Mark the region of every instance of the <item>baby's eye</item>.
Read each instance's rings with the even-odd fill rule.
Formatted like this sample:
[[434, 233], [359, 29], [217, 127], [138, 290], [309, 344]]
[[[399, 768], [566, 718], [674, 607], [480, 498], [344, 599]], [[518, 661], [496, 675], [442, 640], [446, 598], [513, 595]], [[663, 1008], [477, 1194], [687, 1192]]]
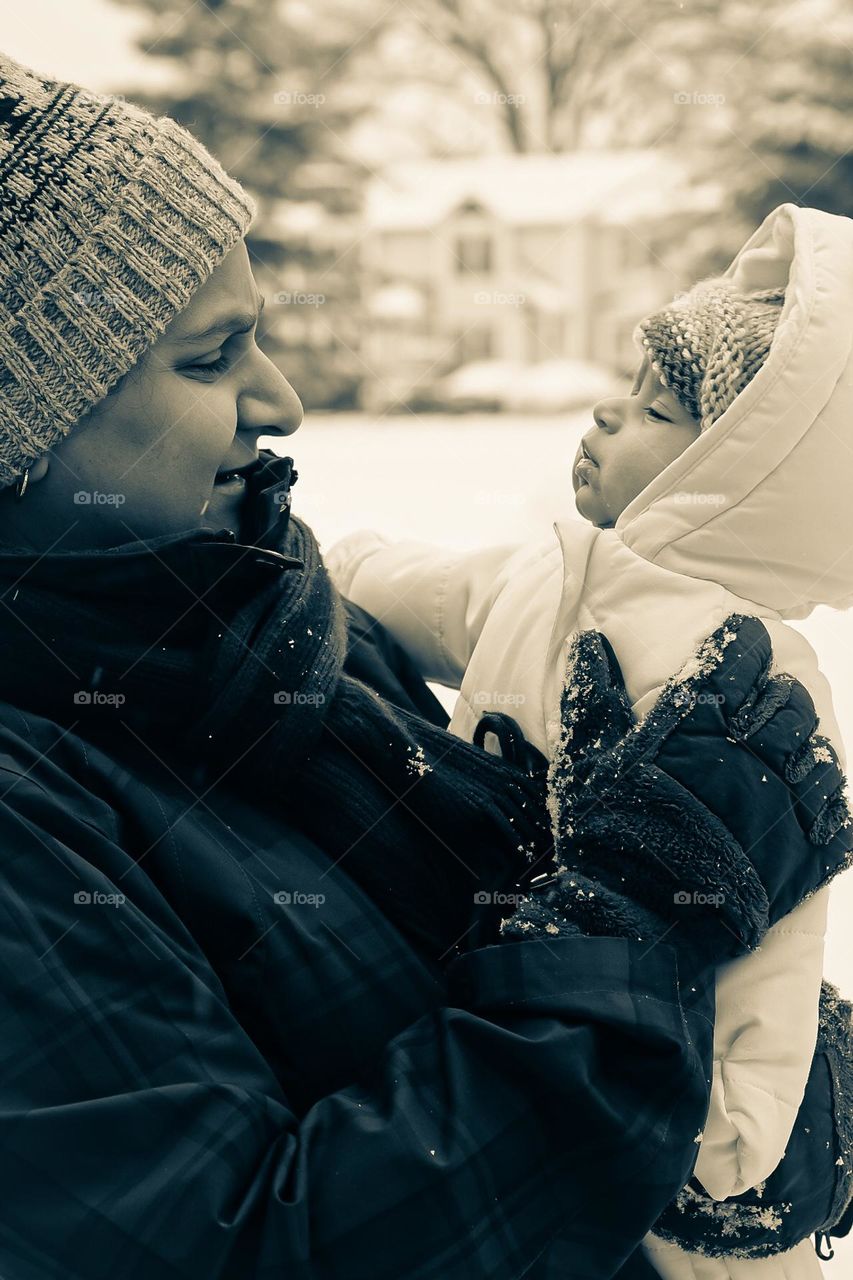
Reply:
[[643, 411], [655, 420], [665, 422], [671, 422], [671, 419], [658, 411], [651, 406], [649, 406]]

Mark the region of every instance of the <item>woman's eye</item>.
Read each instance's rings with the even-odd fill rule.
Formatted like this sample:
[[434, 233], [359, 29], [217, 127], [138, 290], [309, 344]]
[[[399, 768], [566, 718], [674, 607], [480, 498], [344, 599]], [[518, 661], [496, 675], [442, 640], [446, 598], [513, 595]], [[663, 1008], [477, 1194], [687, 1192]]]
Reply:
[[213, 361], [206, 363], [197, 363], [184, 366], [185, 369], [197, 372], [217, 374], [225, 371], [229, 364], [229, 359], [223, 352]]

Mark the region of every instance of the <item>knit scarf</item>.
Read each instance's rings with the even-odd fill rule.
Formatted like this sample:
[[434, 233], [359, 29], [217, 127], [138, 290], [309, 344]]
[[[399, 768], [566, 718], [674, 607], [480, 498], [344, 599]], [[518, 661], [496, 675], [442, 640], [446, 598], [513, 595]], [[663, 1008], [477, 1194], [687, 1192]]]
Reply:
[[197, 529], [100, 550], [54, 550], [47, 554], [0, 547], [0, 697], [18, 707], [31, 709], [97, 743], [143, 745], [197, 789], [224, 786], [276, 806], [368, 891], [393, 922], [433, 959], [446, 961], [469, 942], [482, 893], [519, 884], [551, 847], [544, 806], [544, 780], [449, 733], [408, 710], [393, 707], [346, 671], [347, 612], [324, 567], [316, 540], [306, 525], [290, 514], [291, 461], [265, 452], [249, 482], [239, 540], [232, 530]]

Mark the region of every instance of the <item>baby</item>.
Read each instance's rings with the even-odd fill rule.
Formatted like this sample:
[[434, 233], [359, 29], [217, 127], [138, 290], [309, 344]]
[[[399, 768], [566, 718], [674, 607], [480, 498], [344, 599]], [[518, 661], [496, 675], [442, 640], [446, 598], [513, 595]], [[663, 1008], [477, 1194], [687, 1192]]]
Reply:
[[[573, 465], [574, 504], [583, 520], [560, 520], [548, 545], [500, 547], [459, 555], [415, 542], [391, 543], [377, 534], [359, 533], [337, 544], [326, 559], [341, 592], [381, 620], [416, 661], [424, 677], [461, 689], [449, 728], [469, 740], [485, 711], [509, 712], [535, 747], [552, 757], [559, 738], [559, 704], [570, 640], [580, 629], [603, 631], [615, 650], [637, 720], [653, 706], [664, 683], [732, 611], [759, 616], [770, 634], [777, 668], [795, 674], [811, 693], [823, 732], [845, 759], [826, 681], [805, 638], [782, 619], [805, 616], [819, 603], [846, 608], [853, 600], [853, 449], [842, 447], [853, 411], [853, 367], [849, 316], [853, 307], [853, 220], [785, 204], [769, 216], [720, 279], [705, 281], [637, 326], [642, 361], [631, 394], [598, 403]], [[712, 1102], [694, 1174], [709, 1195], [718, 1201], [763, 1183], [783, 1157], [804, 1092], [816, 1039], [828, 889], [826, 884], [769, 931], [760, 950], [718, 969]], [[660, 1274], [673, 1280], [804, 1280], [821, 1275], [810, 1241], [761, 1261], [732, 1257], [700, 1257], [650, 1235], [644, 1247]]]

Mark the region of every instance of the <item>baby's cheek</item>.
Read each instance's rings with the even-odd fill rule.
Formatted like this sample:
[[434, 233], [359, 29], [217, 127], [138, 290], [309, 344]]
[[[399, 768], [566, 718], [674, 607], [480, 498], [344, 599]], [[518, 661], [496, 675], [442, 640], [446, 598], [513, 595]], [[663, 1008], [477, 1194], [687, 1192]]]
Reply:
[[638, 441], [635, 447], [621, 458], [617, 459], [615, 483], [621, 510], [644, 490], [670, 463], [682, 450], [677, 443], [658, 439], [653, 444]]

